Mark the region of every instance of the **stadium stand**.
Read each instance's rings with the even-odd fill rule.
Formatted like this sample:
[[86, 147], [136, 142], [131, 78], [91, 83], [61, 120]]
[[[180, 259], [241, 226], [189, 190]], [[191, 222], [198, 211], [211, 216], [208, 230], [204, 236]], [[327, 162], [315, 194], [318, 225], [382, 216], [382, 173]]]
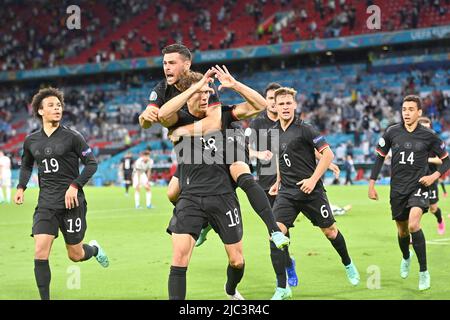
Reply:
[[10, 10], [2, 10], [0, 16], [2, 22], [0, 41], [0, 69], [4, 71], [46, 67], [58, 65], [108, 61], [129, 58], [159, 55], [162, 47], [172, 42], [182, 42], [194, 51], [229, 48], [323, 38], [355, 35], [359, 34], [436, 26], [448, 24], [450, 3], [442, 0], [430, 1], [408, 0], [378, 2], [382, 12], [383, 26], [381, 30], [369, 30], [366, 25], [366, 7], [374, 1], [318, 0], [256, 0], [250, 1], [222, 0], [211, 3], [191, 0], [173, 1], [158, 1], [153, 7], [143, 0], [123, 1], [77, 1], [85, 14], [82, 21], [89, 21], [89, 27], [69, 32], [64, 26], [65, 20], [56, 18], [67, 14], [61, 11], [69, 5], [71, 1], [53, 2], [21, 0], [23, 1], [5, 1]]

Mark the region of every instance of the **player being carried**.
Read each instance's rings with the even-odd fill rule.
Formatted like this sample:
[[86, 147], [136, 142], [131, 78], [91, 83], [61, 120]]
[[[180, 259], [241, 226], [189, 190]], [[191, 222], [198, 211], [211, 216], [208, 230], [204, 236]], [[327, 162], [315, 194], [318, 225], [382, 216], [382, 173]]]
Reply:
[[140, 156], [135, 162], [133, 168], [133, 187], [135, 190], [135, 208], [137, 209], [141, 208], [140, 205], [140, 188], [143, 187], [146, 191], [146, 207], [149, 209], [153, 208], [151, 203], [152, 197], [150, 182], [151, 178], [151, 172], [153, 164], [153, 161], [150, 157], [150, 150], [146, 150], [141, 152]]
[[[154, 123], [160, 123], [167, 127], [173, 125], [178, 109], [173, 107], [174, 101], [178, 108], [184, 107], [176, 104], [178, 97], [182, 90], [180, 90], [180, 80], [188, 74], [190, 70], [192, 60], [192, 56], [189, 50], [184, 46], [180, 44], [174, 44], [168, 46], [162, 50], [164, 72], [166, 79], [157, 84], [151, 93], [149, 98], [150, 102], [146, 109], [139, 117], [139, 121], [142, 128], [148, 128]], [[237, 161], [230, 166], [230, 171], [234, 180], [238, 185], [246, 194], [253, 208], [265, 223], [272, 238], [278, 247], [285, 247], [289, 244], [288, 238], [283, 235], [275, 222], [269, 202], [265, 196], [264, 192], [253, 179], [249, 166], [245, 161]], [[242, 103], [235, 106], [232, 111], [233, 116], [235, 121], [240, 120], [254, 116], [266, 108], [266, 104], [258, 104], [251, 100], [251, 103]], [[231, 76], [227, 70], [215, 70], [221, 73], [216, 76], [223, 80], [222, 87], [227, 88], [233, 88], [234, 90], [242, 88], [242, 84], [238, 82]], [[170, 201], [175, 202], [178, 196], [179, 186], [178, 178], [174, 176], [169, 183], [168, 192]], [[202, 130], [207, 130], [209, 126], [204, 126]], [[159, 108], [164, 111], [159, 113]]]
[[[87, 205], [84, 193], [83, 187], [97, 170], [97, 163], [91, 150], [81, 135], [77, 132], [65, 127], [60, 124], [64, 108], [64, 98], [62, 92], [54, 88], [41, 89], [34, 97], [31, 104], [35, 114], [42, 122], [42, 129], [31, 134], [24, 141], [19, 183], [14, 200], [19, 205], [24, 202], [24, 192], [31, 175], [34, 163], [37, 162], [40, 189], [38, 203], [33, 218], [32, 235], [35, 241], [35, 249], [34, 272], [41, 299], [46, 300], [50, 299], [50, 285], [51, 273], [49, 263], [49, 256], [54, 239], [58, 236], [58, 229], [60, 229], [64, 237], [69, 258], [75, 262], [85, 261], [94, 256], [103, 267], [109, 267], [108, 257], [96, 241], [92, 240], [89, 245], [82, 242], [87, 228], [86, 217]], [[85, 165], [83, 171], [79, 174], [79, 159]]]
[[[353, 285], [358, 285], [360, 278], [359, 274], [349, 255], [344, 237], [337, 227], [321, 179], [333, 160], [334, 155], [324, 137], [312, 127], [304, 122], [300, 118], [295, 116], [295, 111], [297, 107], [295, 89], [283, 87], [276, 90], [274, 94], [279, 119], [271, 131], [277, 130], [279, 134], [279, 140], [274, 152], [278, 157], [279, 170], [277, 180], [270, 190], [270, 195], [277, 195], [273, 208], [277, 223], [286, 235], [293, 226], [300, 211], [311, 221], [313, 225], [319, 227], [341, 258], [349, 281]], [[271, 242], [270, 246], [272, 263], [277, 277], [277, 287], [271, 300], [282, 300], [289, 299], [293, 293], [287, 284], [286, 273], [286, 260], [282, 251], [275, 247]], [[320, 161], [316, 164], [316, 151], [320, 153]]]
[[[413, 247], [420, 265], [419, 280], [419, 290], [425, 290], [430, 288], [430, 275], [427, 268], [426, 247], [425, 237], [420, 224], [422, 215], [428, 211], [429, 203], [429, 189], [438, 178], [449, 169], [450, 163], [445, 145], [433, 131], [419, 124], [419, 119], [422, 114], [422, 103], [420, 97], [413, 95], [408, 95], [403, 99], [402, 110], [402, 123], [390, 126], [379, 140], [376, 150], [378, 155], [371, 174], [368, 195], [371, 200], [378, 200], [378, 195], [375, 189], [375, 184], [385, 158], [389, 151], [392, 150], [390, 193], [390, 201], [392, 218], [396, 223], [398, 231], [398, 241], [403, 257], [400, 266], [400, 274], [401, 278], [407, 278], [409, 274], [412, 253], [409, 249], [411, 235]], [[428, 161], [430, 152], [442, 159], [442, 165], [430, 175]]]

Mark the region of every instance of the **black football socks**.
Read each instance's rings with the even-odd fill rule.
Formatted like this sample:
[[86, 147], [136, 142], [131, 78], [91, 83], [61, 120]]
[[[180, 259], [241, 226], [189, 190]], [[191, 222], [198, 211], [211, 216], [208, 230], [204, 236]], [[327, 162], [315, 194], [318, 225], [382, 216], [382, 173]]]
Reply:
[[91, 246], [87, 244], [83, 244], [84, 256], [81, 261], [84, 261], [88, 260], [92, 257], [97, 255], [98, 253], [98, 248], [94, 246]]
[[339, 255], [340, 255], [342, 263], [346, 266], [350, 264], [351, 262], [346, 245], [345, 239], [344, 238], [339, 229], [337, 235], [335, 239], [329, 239], [329, 240]]
[[398, 241], [403, 257], [405, 260], [409, 259], [410, 255], [409, 249], [410, 241], [410, 237], [408, 233], [408, 236], [404, 237], [400, 237], [398, 234]]
[[241, 268], [236, 268], [232, 266], [229, 264], [227, 268], [227, 280], [225, 288], [227, 294], [230, 295], [234, 295], [236, 292], [236, 288], [237, 286], [240, 282], [244, 274], [245, 264], [246, 263], [244, 263]]
[[187, 267], [183, 267], [171, 266], [170, 271], [168, 284], [169, 294], [169, 300], [185, 300], [186, 294], [186, 277]]
[[50, 289], [51, 273], [48, 260], [44, 260], [36, 259], [34, 261], [35, 266], [34, 270], [36, 282], [40, 294], [41, 300], [49, 300], [50, 298]]
[[250, 203], [252, 207], [255, 211], [260, 217], [263, 221], [267, 227], [270, 234], [275, 231], [281, 231], [276, 223], [269, 201], [263, 189], [257, 184], [252, 175], [248, 173], [244, 173], [239, 176], [237, 180], [238, 186], [245, 192]]
[[276, 275], [277, 281], [277, 287], [284, 288], [286, 288], [287, 283], [286, 268], [286, 259], [285, 254], [283, 250], [278, 249], [272, 241], [270, 241], [270, 248], [272, 265]]
[[417, 257], [420, 267], [420, 272], [426, 271], [427, 269], [426, 248], [426, 244], [424, 234], [422, 230], [420, 229], [421, 230], [415, 232], [411, 232], [412, 240], [413, 247]]

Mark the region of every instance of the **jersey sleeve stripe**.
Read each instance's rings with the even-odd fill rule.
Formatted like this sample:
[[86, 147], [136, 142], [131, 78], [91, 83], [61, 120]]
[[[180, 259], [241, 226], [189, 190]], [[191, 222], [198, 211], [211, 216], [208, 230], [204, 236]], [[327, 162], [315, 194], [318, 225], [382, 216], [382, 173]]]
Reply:
[[386, 153], [385, 155], [380, 149], [376, 148], [375, 150], [380, 156], [385, 157], [386, 157]]
[[217, 107], [221, 106], [221, 102], [216, 102], [209, 104], [208, 107]]
[[319, 154], [320, 153], [325, 150], [325, 149], [331, 147], [327, 144], [323, 145], [320, 149], [318, 149]]
[[449, 155], [447, 151], [442, 157], [440, 157], [441, 160], [445, 158]]

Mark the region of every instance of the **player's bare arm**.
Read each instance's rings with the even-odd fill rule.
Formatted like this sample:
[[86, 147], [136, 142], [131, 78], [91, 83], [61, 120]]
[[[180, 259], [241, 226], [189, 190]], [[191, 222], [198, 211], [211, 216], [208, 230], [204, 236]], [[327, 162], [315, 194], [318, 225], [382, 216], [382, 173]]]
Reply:
[[221, 110], [220, 105], [209, 107], [206, 113], [206, 117], [201, 120], [194, 123], [179, 127], [172, 131], [170, 135], [173, 142], [178, 141], [180, 137], [185, 136], [201, 136], [209, 132], [216, 131], [221, 129]]
[[139, 124], [143, 129], [147, 129], [151, 127], [154, 123], [158, 123], [159, 121], [158, 114], [159, 110], [156, 106], [150, 105], [148, 105], [144, 111], [143, 111], [139, 117]]
[[[211, 69], [206, 72], [201, 80], [177, 96], [173, 98], [167, 102], [159, 109], [158, 116], [159, 120], [162, 125], [166, 127], [170, 127], [174, 125], [178, 120], [177, 112], [186, 104], [190, 97], [201, 90], [205, 84], [207, 84], [213, 81], [212, 77], [215, 72]], [[212, 94], [214, 91], [211, 87], [210, 90]]]
[[216, 77], [220, 82], [219, 91], [223, 88], [227, 88], [233, 90], [242, 96], [246, 101], [242, 103], [237, 104], [233, 112], [235, 117], [240, 120], [246, 119], [256, 115], [267, 108], [267, 102], [264, 97], [255, 90], [240, 82], [233, 78], [229, 72], [226, 66], [223, 65], [222, 68], [217, 65], [212, 68], [216, 72]]

